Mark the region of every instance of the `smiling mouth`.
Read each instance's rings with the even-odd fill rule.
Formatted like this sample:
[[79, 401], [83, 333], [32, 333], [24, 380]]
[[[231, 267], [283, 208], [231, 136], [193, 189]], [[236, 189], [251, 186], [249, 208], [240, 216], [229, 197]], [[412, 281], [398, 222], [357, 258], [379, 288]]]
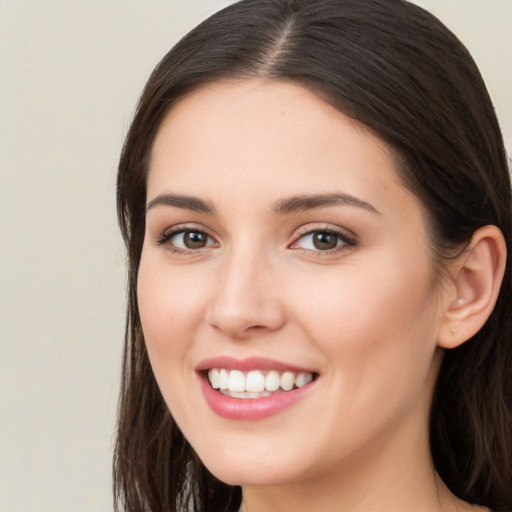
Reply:
[[212, 368], [207, 371], [207, 381], [213, 389], [226, 396], [245, 399], [254, 399], [268, 397], [278, 394], [288, 392], [305, 386], [317, 378], [317, 374], [310, 372], [279, 371], [273, 370], [268, 371], [260, 370], [254, 370], [246, 372], [221, 368]]

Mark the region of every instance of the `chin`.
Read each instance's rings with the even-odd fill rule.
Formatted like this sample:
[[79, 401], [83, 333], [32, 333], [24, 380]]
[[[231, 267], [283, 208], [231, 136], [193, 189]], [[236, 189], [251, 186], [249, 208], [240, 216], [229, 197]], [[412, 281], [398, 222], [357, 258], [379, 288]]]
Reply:
[[280, 468], [275, 467], [263, 470], [260, 465], [253, 464], [250, 468], [247, 463], [242, 467], [233, 465], [229, 465], [224, 462], [220, 464], [216, 463], [207, 468], [213, 475], [221, 481], [229, 485], [238, 486], [266, 486], [283, 484], [294, 480], [293, 475], [288, 474]]
[[302, 470], [296, 463], [290, 462], [290, 458], [284, 453], [275, 453], [270, 456], [263, 454], [261, 448], [252, 451], [238, 447], [231, 448], [219, 445], [216, 450], [208, 450], [207, 454], [199, 450], [197, 453], [200, 459], [207, 469], [217, 478], [226, 484], [243, 486], [252, 485], [273, 485], [285, 483], [298, 478]]

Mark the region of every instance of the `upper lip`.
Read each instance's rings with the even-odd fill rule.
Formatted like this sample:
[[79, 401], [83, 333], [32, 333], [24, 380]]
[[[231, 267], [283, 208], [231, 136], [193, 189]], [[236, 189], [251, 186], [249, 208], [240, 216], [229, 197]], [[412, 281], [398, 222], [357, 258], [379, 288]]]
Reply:
[[249, 371], [254, 370], [271, 370], [282, 371], [303, 372], [316, 373], [314, 370], [283, 362], [263, 357], [252, 357], [241, 359], [228, 356], [218, 356], [203, 360], [197, 365], [196, 370], [200, 372], [215, 368], [231, 370]]

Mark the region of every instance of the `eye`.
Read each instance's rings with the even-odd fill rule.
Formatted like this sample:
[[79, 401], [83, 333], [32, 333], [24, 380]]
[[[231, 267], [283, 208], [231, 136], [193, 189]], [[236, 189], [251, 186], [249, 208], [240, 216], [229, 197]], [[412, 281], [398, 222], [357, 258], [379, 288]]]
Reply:
[[290, 248], [298, 248], [313, 251], [319, 251], [323, 252], [332, 251], [342, 247], [355, 245], [355, 240], [349, 237], [342, 232], [329, 229], [330, 230], [316, 230], [306, 233], [298, 238]]
[[216, 244], [214, 240], [208, 234], [203, 231], [195, 229], [179, 229], [181, 230], [172, 231], [165, 234], [158, 240], [158, 244], [162, 245], [166, 244], [170, 245], [172, 249], [183, 250], [198, 250], [206, 247], [215, 246]]

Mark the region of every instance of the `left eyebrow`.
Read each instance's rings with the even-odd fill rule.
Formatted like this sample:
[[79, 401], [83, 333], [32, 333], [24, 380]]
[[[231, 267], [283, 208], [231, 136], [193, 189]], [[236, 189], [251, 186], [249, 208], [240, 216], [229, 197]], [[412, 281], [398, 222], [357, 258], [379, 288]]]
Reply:
[[215, 210], [213, 206], [207, 202], [199, 198], [193, 196], [169, 194], [161, 194], [156, 197], [146, 205], [146, 212], [159, 205], [170, 206], [177, 208], [184, 209], [200, 213], [203, 213], [211, 215], [215, 215]]
[[363, 200], [351, 195], [343, 193], [335, 193], [331, 194], [311, 195], [303, 195], [286, 198], [280, 200], [273, 206], [273, 213], [276, 215], [285, 215], [290, 213], [306, 211], [306, 210], [331, 206], [352, 206], [364, 209], [375, 214], [381, 215], [381, 213], [371, 204]]

